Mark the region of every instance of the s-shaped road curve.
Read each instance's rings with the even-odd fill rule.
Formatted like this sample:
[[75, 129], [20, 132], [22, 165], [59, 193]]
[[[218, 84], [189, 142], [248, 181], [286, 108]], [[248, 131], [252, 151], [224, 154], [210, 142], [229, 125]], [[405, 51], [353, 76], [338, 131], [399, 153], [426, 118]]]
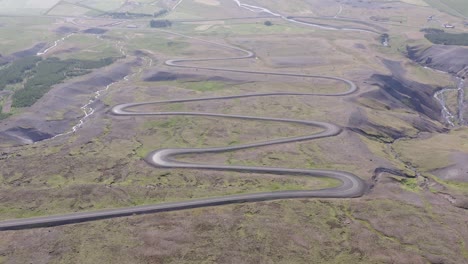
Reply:
[[[204, 61], [227, 60], [235, 60], [246, 59], [256, 57], [253, 52], [234, 46], [196, 39], [210, 45], [215, 45], [245, 54], [243, 55], [225, 58], [185, 59], [168, 60], [165, 64], [171, 67], [204, 69], [228, 72], [309, 78], [319, 78], [339, 81], [348, 85], [348, 91], [334, 94], [302, 93], [293, 93], [283, 92], [250, 94], [233, 96], [186, 99], [139, 103], [133, 103], [118, 105], [111, 110], [113, 114], [119, 116], [173, 116], [177, 115], [226, 118], [232, 118], [244, 120], [269, 121], [298, 124], [321, 128], [320, 132], [309, 135], [271, 140], [255, 143], [224, 147], [197, 149], [167, 149], [157, 150], [151, 153], [146, 157], [146, 161], [150, 164], [157, 167], [227, 171], [282, 175], [297, 175], [321, 178], [332, 178], [342, 182], [338, 187], [314, 190], [280, 191], [225, 196], [178, 202], [95, 211], [24, 219], [16, 219], [0, 222], [0, 230], [13, 230], [53, 226], [140, 214], [172, 211], [203, 207], [223, 205], [236, 203], [253, 202], [280, 199], [303, 198], [350, 198], [363, 196], [367, 189], [367, 184], [360, 178], [353, 174], [344, 171], [311, 169], [292, 169], [272, 167], [259, 167], [188, 163], [176, 161], [174, 157], [178, 155], [189, 154], [217, 153], [278, 144], [282, 144], [335, 136], [341, 133], [342, 129], [338, 126], [330, 123], [290, 119], [194, 112], [146, 112], [130, 111], [135, 107], [153, 104], [161, 104], [216, 100], [226, 100], [251, 97], [300, 96], [343, 96], [351, 94], [356, 91], [357, 87], [352, 81], [338, 77], [275, 72], [268, 72], [221, 68], [202, 67], [194, 65], [186, 65], [190, 63]], [[171, 32], [160, 31], [166, 33], [193, 39], [195, 38]]]

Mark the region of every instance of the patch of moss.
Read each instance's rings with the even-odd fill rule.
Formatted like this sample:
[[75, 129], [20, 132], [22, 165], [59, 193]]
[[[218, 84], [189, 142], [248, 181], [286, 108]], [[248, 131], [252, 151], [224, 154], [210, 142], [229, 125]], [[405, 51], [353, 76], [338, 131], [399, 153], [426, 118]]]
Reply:
[[419, 186], [417, 178], [404, 178], [400, 180], [401, 185], [402, 183], [402, 188], [409, 191], [416, 192], [420, 191], [421, 189]]

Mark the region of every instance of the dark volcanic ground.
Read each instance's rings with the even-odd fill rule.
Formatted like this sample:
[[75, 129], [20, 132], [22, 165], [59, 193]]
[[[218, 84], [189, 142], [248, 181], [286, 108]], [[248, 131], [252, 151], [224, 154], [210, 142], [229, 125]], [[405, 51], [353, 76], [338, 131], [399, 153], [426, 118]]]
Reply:
[[419, 46], [411, 47], [407, 47], [408, 54], [409, 58], [421, 64], [434, 69], [450, 73], [456, 75], [460, 77], [466, 77], [468, 72], [468, 48], [457, 46], [438, 45], [434, 45], [428, 48], [424, 48]]

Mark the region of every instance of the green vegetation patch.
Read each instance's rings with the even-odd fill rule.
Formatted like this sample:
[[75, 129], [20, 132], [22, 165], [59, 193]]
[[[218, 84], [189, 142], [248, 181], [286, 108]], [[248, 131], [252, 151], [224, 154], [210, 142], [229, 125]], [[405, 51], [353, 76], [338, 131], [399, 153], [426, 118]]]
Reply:
[[12, 114], [8, 113], [0, 113], [0, 120], [2, 120], [7, 118]]
[[71, 59], [67, 60], [61, 60], [57, 58], [49, 58], [43, 61], [40, 57], [32, 56], [16, 61], [6, 68], [0, 71], [0, 90], [5, 89], [6, 85], [25, 83], [22, 87], [14, 91], [12, 107], [27, 107], [32, 105], [46, 93], [50, 90], [52, 86], [61, 82], [67, 78], [82, 75], [89, 73], [91, 69], [99, 68], [113, 63], [114, 58], [107, 58], [96, 61], [91, 61]]
[[406, 190], [416, 192], [420, 190], [420, 189], [417, 178], [407, 178], [403, 179], [399, 182], [402, 184], [402, 188]]
[[158, 28], [171, 27], [172, 23], [171, 21], [167, 20], [151, 20], [150, 22], [150, 26], [153, 28]]
[[[55, 20], [49, 17], [41, 16], [25, 16], [20, 18], [12, 16], [11, 17], [5, 16], [0, 16], [0, 37], [0, 54], [5, 57], [12, 53], [32, 48], [34, 45], [42, 43], [51, 43], [57, 39], [56, 33], [50, 30], [51, 24], [53, 24]], [[0, 13], [3, 11], [0, 6]]]
[[190, 47], [190, 43], [180, 40], [168, 40], [164, 38], [148, 34], [146, 35], [137, 35], [133, 38], [132, 42], [128, 43], [127, 47], [129, 51], [134, 50], [141, 50], [143, 49], [166, 54], [171, 55], [176, 55], [174, 54], [180, 55], [184, 51]]
[[0, 91], [5, 89], [6, 85], [14, 84], [22, 82], [25, 75], [29, 70], [33, 69], [36, 65], [42, 58], [35, 56], [31, 56], [17, 60], [7, 67], [1, 70], [0, 71]]
[[222, 82], [216, 81], [206, 81], [204, 82], [186, 82], [182, 84], [183, 87], [188, 89], [205, 92], [210, 91], [215, 91], [220, 90], [226, 87], [226, 84]]
[[448, 33], [443, 30], [437, 29], [424, 29], [421, 31], [425, 32], [425, 33], [424, 37], [434, 44], [451, 45], [468, 46], [468, 33]]
[[467, 129], [460, 129], [458, 130], [454, 130], [446, 134], [433, 134], [431, 137], [423, 139], [405, 140], [401, 140], [394, 144], [394, 147], [396, 151], [403, 159], [408, 161], [420, 170], [427, 172], [452, 165], [451, 158], [451, 154], [454, 150], [458, 150], [461, 152], [468, 152], [468, 144], [466, 138]]
[[[206, 30], [202, 30], [195, 28], [195, 32], [197, 32], [202, 35], [219, 35], [223, 36], [240, 35], [277, 34], [287, 33], [288, 34], [296, 34], [310, 32], [315, 30], [311, 28], [305, 28], [287, 24], [279, 21], [275, 22], [275, 24], [267, 25], [263, 24], [267, 21], [263, 21], [265, 22], [239, 23], [215, 24], [207, 29]], [[193, 31], [193, 25], [188, 25], [191, 26], [187, 28], [186, 25], [178, 25], [178, 28], [189, 30]]]

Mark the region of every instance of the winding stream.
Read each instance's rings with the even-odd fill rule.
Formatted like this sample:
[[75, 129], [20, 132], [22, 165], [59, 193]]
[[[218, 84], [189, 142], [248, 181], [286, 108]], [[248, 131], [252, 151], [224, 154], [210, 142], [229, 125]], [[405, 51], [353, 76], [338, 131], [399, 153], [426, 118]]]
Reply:
[[[80, 107], [81, 111], [83, 112], [83, 116], [79, 119], [78, 123], [73, 126], [72, 129], [66, 132], [59, 134], [55, 135], [54, 137], [50, 138], [51, 140], [56, 138], [74, 133], [80, 128], [81, 128], [86, 120], [95, 113], [95, 109], [91, 107], [93, 106], [92, 105], [98, 101], [102, 95], [104, 93], [110, 89], [110, 87], [121, 81], [129, 81], [129, 79], [130, 75], [126, 75], [121, 79], [113, 82], [109, 84], [103, 89], [94, 92], [94, 95], [87, 103]], [[123, 57], [126, 55], [123, 45], [120, 41], [116, 45]], [[98, 38], [101, 39], [103, 38]]]
[[[443, 89], [439, 91], [434, 94], [434, 98], [439, 102], [442, 108], [441, 113], [444, 120], [447, 124], [453, 127], [456, 125], [455, 122], [460, 125], [464, 125], [463, 109], [464, 111], [464, 90], [465, 82], [463, 78], [457, 78], [458, 82], [457, 88], [449, 88]], [[445, 93], [455, 91], [456, 91], [458, 96], [457, 104], [457, 113], [452, 113], [447, 106]]]
[[64, 41], [68, 38], [74, 35], [76, 33], [71, 33], [67, 35], [53, 42], [55, 43], [50, 47], [46, 49], [42, 52], [39, 52], [35, 55], [40, 56], [47, 54], [51, 49], [52, 49], [58, 46], [59, 43]]

